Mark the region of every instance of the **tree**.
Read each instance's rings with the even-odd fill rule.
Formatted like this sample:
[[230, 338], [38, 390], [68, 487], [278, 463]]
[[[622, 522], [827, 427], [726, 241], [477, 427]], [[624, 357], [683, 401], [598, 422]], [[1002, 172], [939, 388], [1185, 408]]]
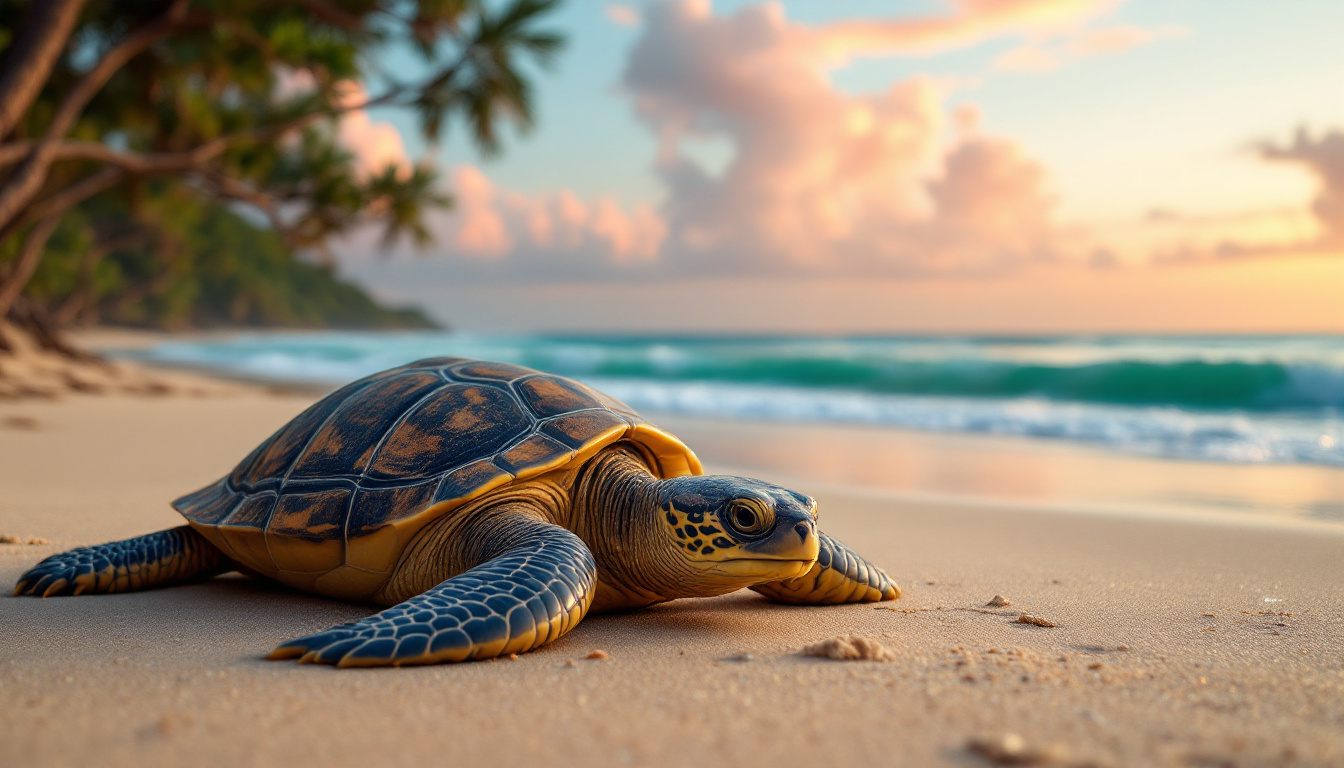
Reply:
[[[380, 225], [388, 243], [404, 236], [422, 244], [429, 238], [422, 219], [427, 209], [449, 205], [432, 164], [364, 170], [335, 139], [340, 118], [349, 112], [384, 107], [414, 110], [423, 136], [435, 143], [455, 117], [465, 122], [475, 143], [486, 152], [499, 151], [501, 124], [532, 125], [532, 91], [519, 59], [548, 64], [563, 43], [559, 35], [539, 25], [560, 0], [138, 0], [0, 0], [0, 258], [7, 267], [0, 276], [0, 317], [9, 316], [54, 235], [71, 210], [105, 196], [129, 203], [129, 226], [88, 227], [88, 254], [108, 253], [134, 237], [171, 251], [161, 219], [172, 212], [138, 204], [167, 182], [206, 201], [254, 210], [291, 248], [320, 252], [331, 237], [361, 226]], [[413, 74], [387, 71], [380, 62], [391, 59]]]

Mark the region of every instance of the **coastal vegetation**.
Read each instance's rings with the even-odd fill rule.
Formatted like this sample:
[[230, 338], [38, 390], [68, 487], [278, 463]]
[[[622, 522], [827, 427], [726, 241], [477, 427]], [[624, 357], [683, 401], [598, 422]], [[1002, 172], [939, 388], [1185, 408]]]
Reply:
[[45, 310], [58, 327], [106, 324], [164, 329], [228, 327], [347, 328], [382, 329], [431, 328], [437, 325], [417, 308], [393, 309], [382, 307], [357, 285], [341, 280], [330, 265], [297, 255], [278, 234], [226, 206], [198, 199], [188, 191], [157, 188], [147, 206], [172, 209], [150, 237], [93, 243], [86, 233], [132, 218], [121, 200], [101, 200], [73, 211], [48, 243], [46, 254], [24, 293], [27, 299]]
[[330, 265], [333, 240], [375, 228], [388, 248], [399, 242], [427, 245], [426, 212], [452, 206], [432, 162], [395, 157], [373, 164], [340, 136], [341, 121], [369, 110], [399, 110], [415, 115], [421, 140], [432, 147], [451, 125], [461, 124], [482, 151], [498, 152], [506, 122], [525, 130], [533, 123], [532, 88], [522, 61], [550, 62], [563, 40], [541, 24], [559, 0], [265, 0], [160, 0], [132, 3], [97, 0], [0, 0], [0, 316], [46, 340], [58, 324], [92, 320], [162, 327], [232, 324], [255, 325], [425, 326], [419, 313], [381, 309], [359, 289], [336, 279]]

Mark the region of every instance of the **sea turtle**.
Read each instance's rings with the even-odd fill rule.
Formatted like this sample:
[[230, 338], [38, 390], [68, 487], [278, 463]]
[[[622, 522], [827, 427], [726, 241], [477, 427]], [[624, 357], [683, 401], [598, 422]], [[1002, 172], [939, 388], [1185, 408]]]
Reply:
[[816, 502], [804, 494], [746, 477], [704, 475], [695, 454], [677, 438], [643, 420], [628, 406], [573, 380], [509, 364], [432, 357], [350, 383], [314, 404], [256, 448], [227, 476], [172, 503], [190, 525], [51, 556], [20, 577], [14, 594], [44, 596], [113, 593], [173, 585], [237, 570], [326, 596], [392, 606], [373, 616], [282, 644], [268, 657], [351, 666], [406, 665], [489, 658], [532, 650], [570, 631], [591, 610], [633, 609], [678, 598], [715, 596], [746, 587], [785, 604], [833, 604], [897, 599], [901, 591], [886, 574], [816, 528]]

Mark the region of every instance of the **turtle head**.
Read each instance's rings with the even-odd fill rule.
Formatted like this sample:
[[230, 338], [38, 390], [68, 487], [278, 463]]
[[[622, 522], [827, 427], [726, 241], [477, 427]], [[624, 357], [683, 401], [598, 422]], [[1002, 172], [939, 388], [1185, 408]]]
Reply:
[[673, 478], [659, 483], [660, 514], [666, 539], [673, 544], [701, 584], [687, 585], [702, 594], [720, 594], [746, 586], [800, 576], [811, 568], [819, 554], [819, 538], [816, 525], [816, 503], [811, 497], [763, 481], [733, 476], [707, 475]]

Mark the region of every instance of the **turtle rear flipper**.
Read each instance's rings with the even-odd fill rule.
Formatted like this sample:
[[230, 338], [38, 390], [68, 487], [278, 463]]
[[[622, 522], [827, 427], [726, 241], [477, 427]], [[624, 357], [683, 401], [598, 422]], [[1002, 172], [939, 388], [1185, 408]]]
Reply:
[[188, 525], [130, 539], [75, 549], [49, 557], [20, 577], [14, 592], [15, 596], [48, 596], [117, 593], [175, 585], [220, 574], [234, 569], [234, 564], [220, 550]]
[[528, 511], [504, 512], [472, 532], [489, 543], [483, 562], [425, 592], [373, 616], [282, 644], [267, 657], [271, 659], [299, 658], [299, 662], [325, 663], [340, 666], [396, 666], [467, 661], [530, 651], [565, 634], [581, 620], [591, 603], [597, 576], [595, 560], [581, 539], [569, 530], [541, 520]]
[[901, 590], [883, 571], [825, 533], [820, 533], [820, 546], [817, 561], [809, 571], [795, 578], [752, 586], [753, 590], [775, 601], [794, 604], [822, 605], [893, 600], [900, 596]]

